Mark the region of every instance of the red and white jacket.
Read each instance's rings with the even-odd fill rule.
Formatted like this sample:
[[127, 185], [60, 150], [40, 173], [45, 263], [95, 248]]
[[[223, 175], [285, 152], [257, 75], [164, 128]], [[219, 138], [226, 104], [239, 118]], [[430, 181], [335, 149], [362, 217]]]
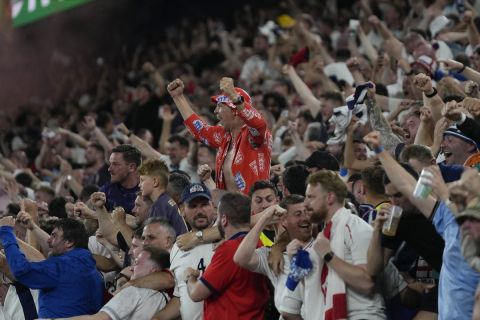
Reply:
[[252, 107], [249, 101], [245, 101], [243, 110], [238, 110], [237, 114], [244, 122], [241, 131], [234, 141], [230, 132], [220, 125], [209, 125], [201, 119], [198, 115], [194, 114], [187, 118], [184, 123], [197, 140], [213, 148], [217, 149], [215, 172], [216, 172], [216, 186], [220, 189], [226, 189], [223, 173], [223, 165], [229, 149], [230, 144], [233, 143], [234, 156], [232, 163], [232, 172], [236, 186], [243, 194], [248, 194], [252, 185], [255, 181], [269, 179], [270, 175], [270, 168], [272, 145], [272, 136], [265, 120], [262, 116], [256, 109]]

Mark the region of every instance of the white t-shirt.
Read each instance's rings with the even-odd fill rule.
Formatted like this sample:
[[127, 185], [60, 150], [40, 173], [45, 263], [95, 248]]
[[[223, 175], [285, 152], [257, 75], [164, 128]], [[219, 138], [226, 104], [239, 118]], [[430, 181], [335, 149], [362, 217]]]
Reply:
[[172, 249], [170, 255], [171, 264], [170, 269], [174, 274], [176, 282], [174, 293], [175, 296], [180, 298], [180, 311], [182, 319], [189, 319], [194, 320], [199, 319], [203, 319], [203, 302], [193, 302], [188, 293], [187, 286], [183, 278], [184, 271], [189, 267], [199, 270], [202, 273], [210, 263], [213, 255], [214, 244], [201, 244], [188, 251], [180, 250], [176, 243]]
[[150, 320], [156, 312], [164, 308], [167, 302], [167, 294], [165, 293], [150, 289], [143, 288], [139, 288], [131, 286], [122, 290], [109, 301], [100, 311], [109, 315], [112, 320], [127, 320], [131, 319], [140, 320]]
[[270, 252], [270, 248], [264, 247], [260, 247], [255, 250], [255, 253], [259, 259], [259, 263], [257, 267], [254, 272], [262, 274], [268, 277], [274, 288], [274, 300], [276, 308], [278, 309], [280, 305], [282, 295], [286, 287], [286, 282], [289, 271], [289, 266], [290, 264], [286, 253], [283, 254], [284, 264], [284, 272], [277, 277], [271, 269], [268, 264], [268, 257]]
[[[290, 262], [288, 258], [288, 255], [284, 252], [283, 256], [284, 260], [284, 268], [283, 272], [277, 277], [274, 273], [269, 266], [268, 261], [268, 257], [271, 249], [266, 247], [261, 247], [254, 250], [259, 260], [259, 264], [255, 270], [253, 271], [264, 275], [268, 277], [274, 288], [274, 300], [276, 308], [280, 311], [283, 297], [286, 290], [286, 283], [289, 272]], [[297, 314], [297, 309], [303, 311], [303, 304], [301, 300], [295, 302], [295, 307], [292, 307], [289, 302], [284, 310], [281, 310], [285, 312]], [[306, 247], [307, 248], [311, 246], [313, 242], [313, 238]], [[303, 300], [303, 292], [300, 292], [299, 295]], [[303, 315], [303, 312], [300, 313]]]
[[[20, 300], [17, 294], [15, 287], [12, 285], [10, 285], [3, 306], [0, 305], [0, 320], [25, 320], [25, 318]], [[38, 300], [39, 290], [30, 290], [35, 304], [38, 311]]]
[[[292, 312], [291, 307], [293, 301], [301, 301], [300, 291], [303, 290], [303, 298], [305, 309], [305, 319], [317, 320], [323, 320], [323, 303], [318, 303], [324, 299], [321, 288], [321, 273], [320, 266], [323, 265], [321, 259], [312, 247], [307, 249], [310, 255], [313, 266], [311, 273], [305, 278], [301, 282], [295, 291], [285, 290], [280, 309], [289, 312], [285, 308], [290, 309], [290, 313], [294, 313], [299, 314], [299, 310]], [[345, 250], [344, 255], [344, 261], [350, 264], [355, 265], [366, 264], [368, 247], [372, 234], [372, 228], [364, 221], [359, 217], [352, 214], [342, 235], [337, 235], [344, 237]], [[380, 319], [385, 319], [385, 308], [383, 299], [379, 293], [375, 293], [371, 298], [360, 294], [354, 291], [347, 285], [346, 290], [348, 319], [352, 320], [363, 319], [375, 320]]]

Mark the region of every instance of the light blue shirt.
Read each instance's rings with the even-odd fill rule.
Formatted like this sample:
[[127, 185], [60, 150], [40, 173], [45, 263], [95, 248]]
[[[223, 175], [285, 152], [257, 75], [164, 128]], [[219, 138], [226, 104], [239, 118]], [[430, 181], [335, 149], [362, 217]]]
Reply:
[[466, 262], [461, 253], [460, 244], [460, 230], [458, 225], [452, 212], [444, 202], [440, 203], [434, 214], [433, 225], [445, 242], [445, 246], [443, 254], [443, 260], [439, 284], [439, 297], [438, 308], [440, 320], [457, 320], [471, 319], [473, 310], [475, 290], [480, 279], [480, 274], [474, 271]]

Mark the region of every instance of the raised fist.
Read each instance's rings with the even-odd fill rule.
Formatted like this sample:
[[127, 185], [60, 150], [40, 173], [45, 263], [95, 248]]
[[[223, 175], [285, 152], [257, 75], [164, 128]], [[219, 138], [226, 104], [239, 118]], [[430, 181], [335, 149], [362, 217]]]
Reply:
[[167, 87], [167, 89], [170, 95], [174, 98], [183, 95], [184, 88], [184, 84], [182, 80], [178, 79], [175, 79], [175, 80], [169, 83]]
[[414, 83], [418, 89], [425, 93], [430, 93], [432, 90], [432, 81], [430, 77], [422, 73], [421, 73], [417, 75], [416, 74], [414, 81]]
[[101, 192], [96, 192], [91, 195], [90, 199], [95, 208], [100, 209], [104, 207], [106, 202], [106, 198], [105, 193]]
[[375, 149], [381, 146], [381, 137], [379, 132], [378, 131], [375, 131], [371, 132], [362, 139], [373, 149]]
[[234, 83], [232, 78], [224, 77], [220, 80], [220, 82], [219, 86], [221, 91], [228, 95], [230, 99], [236, 98], [237, 94], [234, 87]]

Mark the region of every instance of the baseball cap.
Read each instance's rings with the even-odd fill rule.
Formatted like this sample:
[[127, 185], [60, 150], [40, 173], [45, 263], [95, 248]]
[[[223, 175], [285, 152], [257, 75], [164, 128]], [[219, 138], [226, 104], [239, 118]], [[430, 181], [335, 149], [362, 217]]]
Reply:
[[326, 169], [329, 170], [335, 171], [339, 171], [339, 164], [337, 159], [331, 154], [327, 152], [323, 151], [314, 151], [305, 161], [305, 165], [310, 168]]
[[181, 197], [181, 202], [186, 203], [190, 202], [191, 201], [196, 198], [201, 197], [209, 199], [207, 200], [212, 200], [212, 197], [210, 192], [206, 186], [200, 183], [192, 183], [187, 186], [186, 186], [182, 192]]
[[430, 77], [434, 77], [433, 76], [437, 67], [437, 64], [435, 60], [431, 57], [427, 55], [422, 55], [418, 57], [416, 61], [414, 61], [411, 65], [412, 68], [418, 66], [423, 67]]
[[[215, 105], [215, 106], [219, 103], [224, 103], [230, 107], [231, 108], [236, 108], [235, 104], [232, 102], [228, 96], [224, 94], [220, 94], [220, 95], [213, 96], [212, 95], [211, 100]], [[242, 96], [244, 100], [245, 103], [251, 103], [251, 98], [249, 94], [244, 90], [241, 88], [237, 87], [233, 88], [235, 89], [236, 93]]]
[[448, 135], [456, 137], [465, 141], [473, 145], [477, 148], [477, 151], [479, 149], [479, 145], [470, 137], [460, 130], [455, 125], [446, 129], [443, 134], [444, 136]]
[[474, 206], [466, 209], [460, 213], [458, 215], [456, 218], [457, 223], [460, 225], [467, 219], [465, 218], [473, 218], [477, 220], [480, 220], [480, 204], [478, 203]]

